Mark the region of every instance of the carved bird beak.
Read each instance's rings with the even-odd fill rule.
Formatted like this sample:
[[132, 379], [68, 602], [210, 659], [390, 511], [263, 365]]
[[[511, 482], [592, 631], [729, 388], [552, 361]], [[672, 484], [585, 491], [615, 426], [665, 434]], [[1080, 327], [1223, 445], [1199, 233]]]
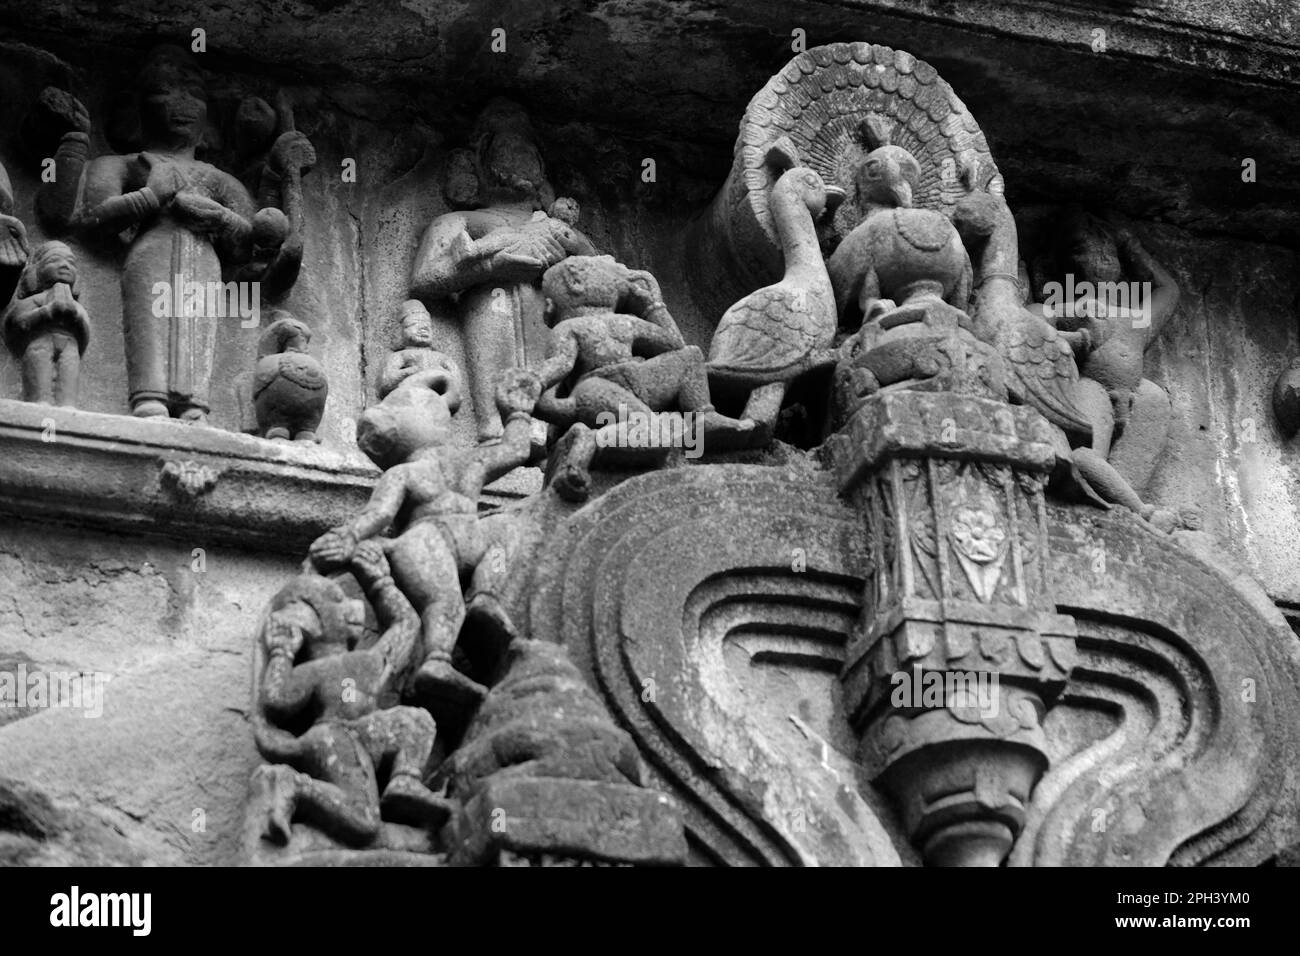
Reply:
[[826, 200], [824, 215], [833, 215], [838, 208], [847, 198], [847, 191], [839, 186], [831, 185], [825, 185]]

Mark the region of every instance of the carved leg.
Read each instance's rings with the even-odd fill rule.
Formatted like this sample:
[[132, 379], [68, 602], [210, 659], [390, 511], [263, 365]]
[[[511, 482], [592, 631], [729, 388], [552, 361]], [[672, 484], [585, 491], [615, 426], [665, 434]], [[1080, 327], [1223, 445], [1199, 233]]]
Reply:
[[461, 588], [459, 560], [440, 527], [435, 522], [425, 521], [414, 525], [387, 546], [387, 555], [395, 582], [421, 616], [424, 662], [414, 678], [414, 689], [422, 700], [439, 701], [455, 705], [474, 703], [486, 693], [486, 689], [456, 669], [452, 663], [452, 651], [457, 641], [466, 610]]
[[480, 287], [461, 296], [469, 389], [477, 418], [477, 437], [480, 443], [500, 439], [504, 429], [496, 411], [495, 390], [499, 373], [520, 363], [523, 357], [518, 355], [516, 327], [520, 311], [519, 292], [514, 286], [499, 287]]
[[59, 333], [59, 350], [57, 360], [57, 379], [54, 391], [54, 402], [60, 406], [67, 407], [75, 407], [78, 393], [80, 364], [80, 354], [76, 339], [72, 336], [65, 333]]
[[266, 837], [281, 843], [287, 843], [291, 835], [292, 820], [301, 815], [340, 840], [357, 846], [373, 841], [380, 828], [380, 807], [373, 765], [355, 736], [344, 726], [326, 723], [314, 726], [300, 738], [305, 752], [298, 762], [299, 770], [282, 765], [266, 768], [271, 780], [272, 803], [267, 822]]
[[[169, 417], [168, 398], [167, 354], [170, 337], [169, 324], [175, 320], [173, 303], [169, 300], [165, 317], [159, 318], [153, 314], [155, 296], [152, 290], [154, 281], [169, 271], [171, 259], [171, 243], [161, 230], [154, 230], [158, 235], [150, 234], [137, 239], [127, 257], [121, 283], [123, 311], [123, 330], [131, 413], [137, 417]], [[175, 278], [168, 273], [165, 278], [170, 284]]]
[[747, 400], [743, 416], [755, 423], [754, 441], [756, 445], [763, 445], [771, 441], [777, 419], [787, 388], [785, 382], [773, 382], [758, 387], [751, 392]]
[[1147, 510], [1146, 506], [1123, 477], [1103, 458], [1095, 450], [1088, 448], [1079, 448], [1074, 451], [1073, 459], [1079, 471], [1095, 492], [1108, 503], [1119, 504], [1141, 515]]
[[1140, 515], [1147, 511], [1146, 506], [1129, 484], [1106, 460], [1115, 426], [1112, 398], [1101, 385], [1091, 378], [1080, 377], [1076, 392], [1077, 404], [1092, 426], [1092, 447], [1074, 449], [1073, 460], [1080, 473], [1096, 493], [1106, 502], [1121, 505]]
[[1129, 422], [1123, 435], [1116, 439], [1109, 460], [1118, 472], [1136, 489], [1145, 489], [1151, 479], [1166, 446], [1172, 421], [1172, 406], [1167, 392], [1160, 386], [1143, 378], [1134, 393]]
[[400, 706], [376, 712], [354, 722], [353, 726], [363, 746], [377, 766], [391, 757], [392, 769], [381, 798], [382, 815], [384, 819], [418, 826], [439, 825], [449, 817], [453, 805], [425, 786], [422, 781], [436, 735], [436, 723], [427, 711], [417, 707]]
[[595, 432], [579, 421], [571, 426], [557, 442], [553, 452], [553, 464], [547, 476], [547, 481], [561, 497], [568, 501], [579, 502], [585, 501], [590, 493], [590, 466], [597, 448]]
[[51, 334], [47, 333], [38, 336], [29, 343], [22, 359], [23, 401], [47, 404], [52, 402], [54, 391], [54, 347]]
[[1076, 393], [1076, 404], [1092, 426], [1092, 449], [1104, 461], [1108, 458], [1115, 427], [1115, 420], [1112, 400], [1105, 388], [1094, 380], [1082, 375], [1077, 382]]

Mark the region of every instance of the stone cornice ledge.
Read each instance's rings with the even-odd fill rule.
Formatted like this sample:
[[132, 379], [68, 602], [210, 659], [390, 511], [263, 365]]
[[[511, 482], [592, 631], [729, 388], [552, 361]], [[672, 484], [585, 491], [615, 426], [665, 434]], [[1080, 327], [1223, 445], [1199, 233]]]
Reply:
[[961, 27], [968, 30], [1089, 50], [1093, 28], [1105, 28], [1109, 54], [1204, 73], [1214, 73], [1233, 81], [1293, 88], [1300, 85], [1300, 46], [1294, 34], [1286, 35], [1281, 24], [1300, 14], [1286, 7], [1287, 0], [1277, 0], [1277, 21], [1261, 22], [1229, 4], [1195, 3], [1184, 9], [1140, 2], [1117, 5], [1071, 0], [882, 0], [830, 0], [834, 5], [862, 9], [864, 13], [891, 15]]
[[170, 421], [147, 420], [0, 399], [0, 514], [118, 532], [161, 534], [202, 545], [216, 543], [300, 554], [315, 536], [364, 507], [379, 471], [357, 451], [346, 453], [319, 446], [295, 445]]

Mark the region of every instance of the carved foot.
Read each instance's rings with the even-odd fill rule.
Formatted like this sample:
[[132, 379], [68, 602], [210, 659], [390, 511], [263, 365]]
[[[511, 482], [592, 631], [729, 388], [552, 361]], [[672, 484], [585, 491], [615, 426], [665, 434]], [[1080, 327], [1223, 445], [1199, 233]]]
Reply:
[[1183, 525], [1180, 516], [1170, 509], [1156, 507], [1149, 504], [1144, 506], [1141, 516], [1150, 523], [1158, 530], [1169, 533]]
[[734, 419], [712, 410], [701, 414], [700, 421], [706, 435], [717, 435], [721, 436], [738, 435], [743, 435], [753, 431], [758, 423], [749, 418]]
[[269, 801], [264, 837], [283, 846], [288, 844], [292, 833], [292, 818], [296, 808], [298, 787], [297, 782], [298, 772], [285, 764], [259, 766], [255, 772], [262, 779], [256, 782], [264, 787]]
[[552, 456], [552, 465], [547, 476], [548, 482], [562, 499], [577, 503], [586, 501], [590, 494], [591, 480], [588, 468], [594, 449], [595, 440], [591, 429], [580, 423], [575, 423], [556, 441]]
[[467, 605], [467, 618], [473, 618], [500, 641], [503, 647], [509, 644], [510, 640], [518, 637], [518, 630], [505, 607], [496, 595], [480, 592], [472, 597]]
[[[774, 428], [775, 415], [760, 419], [752, 417], [753, 409], [747, 404], [743, 417], [739, 419], [731, 418], [711, 409], [701, 413], [699, 418], [704, 452], [715, 451], [727, 451], [762, 447], [770, 442]], [[759, 409], [761, 414], [766, 415], [767, 409]]]
[[381, 814], [384, 819], [414, 826], [428, 826], [437, 827], [445, 823], [454, 809], [454, 804], [436, 794], [414, 777], [406, 775], [395, 775], [390, 780], [381, 798]]
[[475, 706], [488, 692], [484, 686], [474, 681], [454, 667], [449, 659], [434, 658], [425, 662], [414, 677], [414, 692], [421, 701], [436, 700], [448, 705]]
[[208, 422], [208, 415], [206, 411], [200, 408], [194, 407], [188, 407], [178, 416], [179, 420], [190, 425], [206, 425]]
[[291, 437], [289, 430], [281, 426], [276, 426], [266, 430], [263, 437], [269, 440], [276, 440], [289, 441]]
[[135, 417], [147, 418], [162, 417], [169, 417], [169, 412], [167, 407], [163, 402], [156, 400], [148, 400], [139, 402], [132, 406], [132, 415]]
[[559, 496], [570, 502], [579, 503], [586, 501], [590, 494], [591, 483], [589, 474], [585, 468], [568, 462], [563, 462], [558, 466], [553, 482], [553, 486]]
[[319, 440], [315, 431], [311, 430], [304, 430], [298, 432], [293, 435], [293, 441], [298, 442], [304, 442], [317, 443]]

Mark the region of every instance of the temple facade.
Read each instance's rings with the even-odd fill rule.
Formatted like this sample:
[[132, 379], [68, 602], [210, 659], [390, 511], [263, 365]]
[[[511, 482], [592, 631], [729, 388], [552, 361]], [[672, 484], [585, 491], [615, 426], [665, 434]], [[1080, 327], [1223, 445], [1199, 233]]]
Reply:
[[110, 13], [0, 3], [0, 864], [535, 866], [1163, 866], [1292, 864], [1300, 852], [1300, 324], [1300, 16], [1283, 0], [1195, 3], [769, 2], [492, 5], [309, 4], [301, 14], [141, 1]]

